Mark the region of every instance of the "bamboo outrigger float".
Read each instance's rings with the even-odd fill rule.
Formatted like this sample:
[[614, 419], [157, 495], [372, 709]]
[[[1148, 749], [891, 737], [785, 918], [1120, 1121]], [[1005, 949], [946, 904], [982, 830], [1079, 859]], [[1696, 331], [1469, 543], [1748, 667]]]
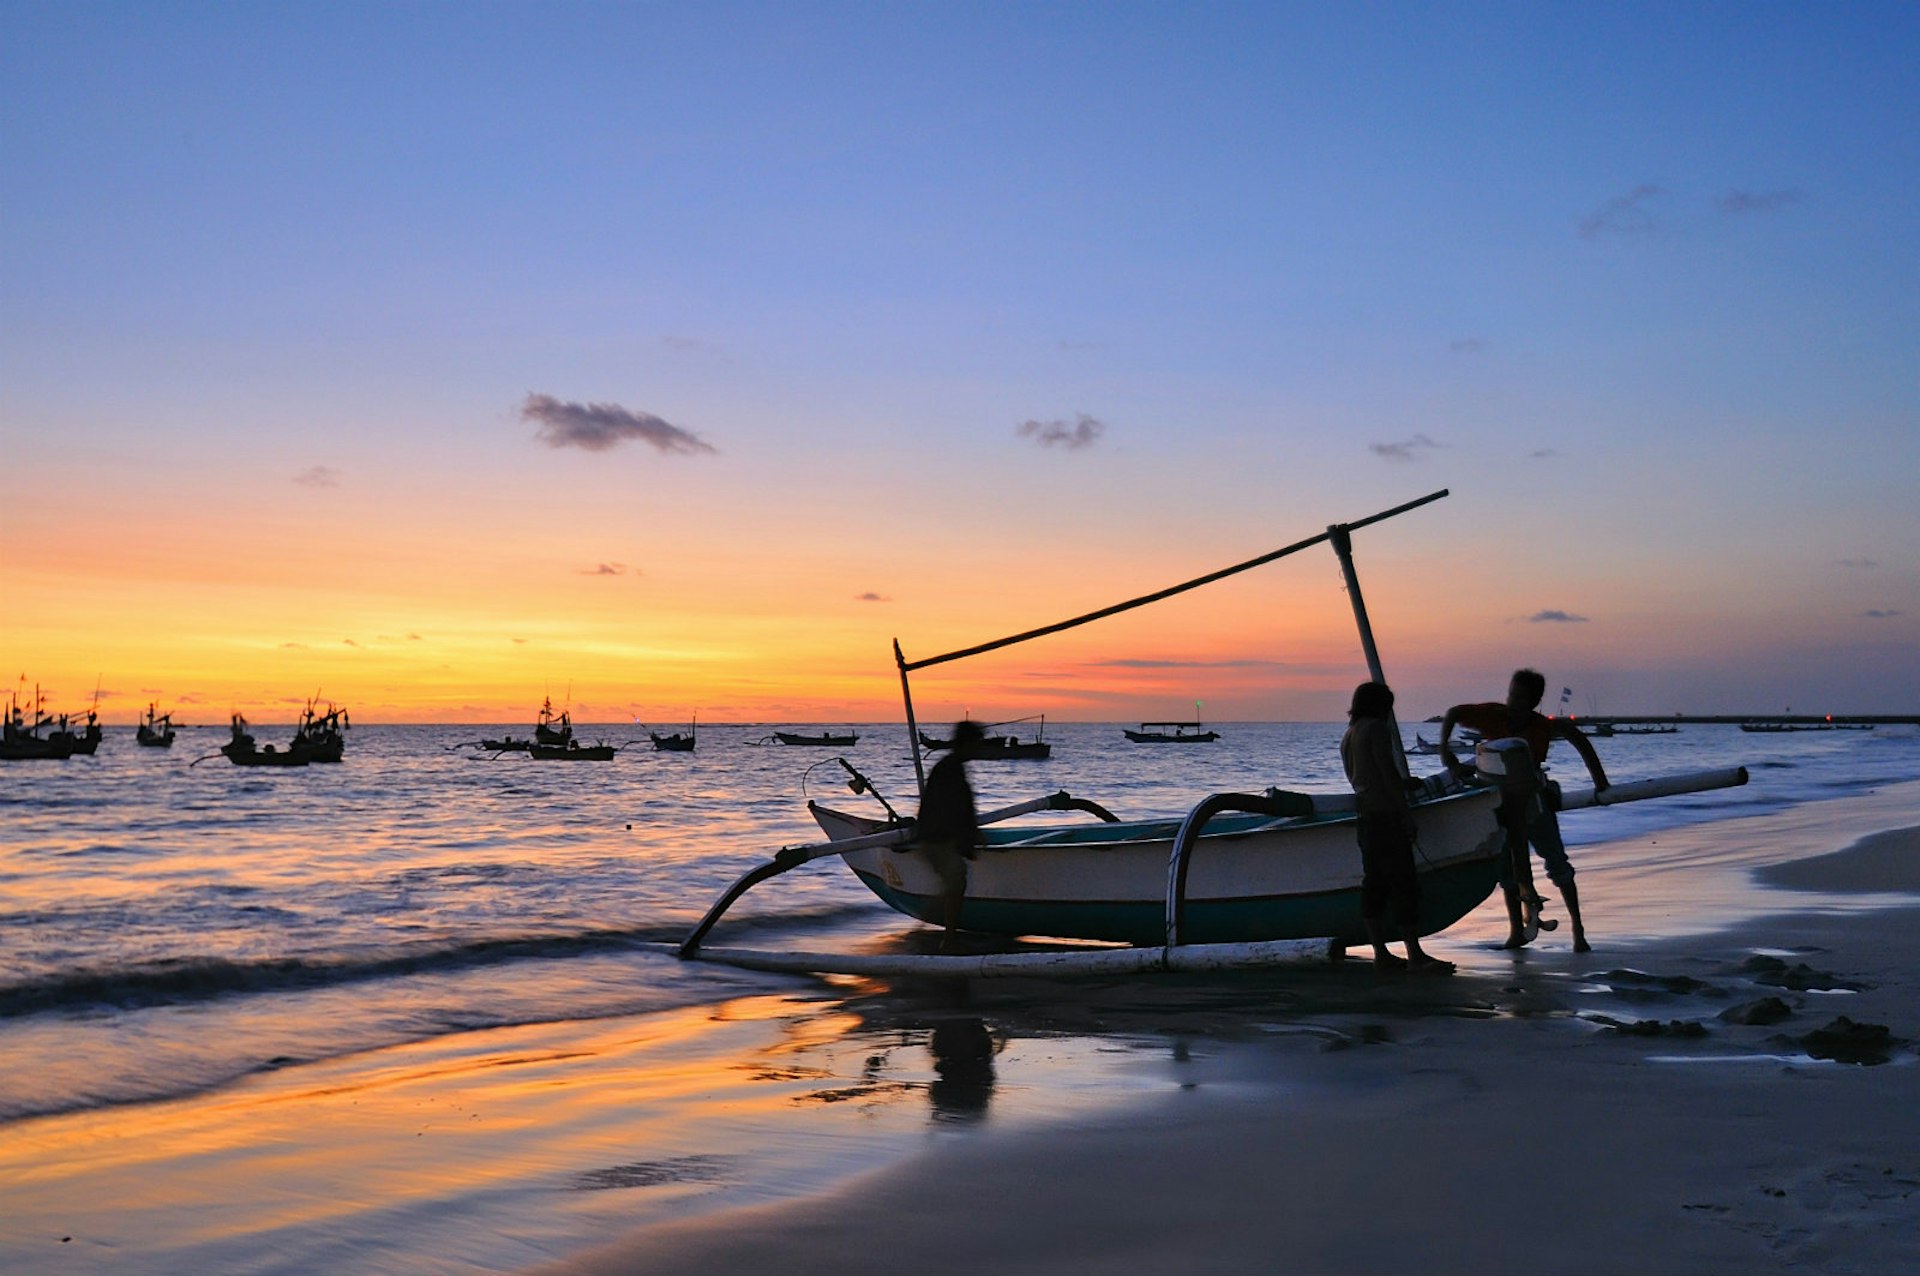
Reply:
[[[731, 885], [677, 949], [679, 955], [771, 970], [878, 975], [913, 973], [1057, 975], [1261, 965], [1298, 956], [1300, 940], [1325, 940], [1337, 951], [1365, 939], [1359, 899], [1361, 871], [1352, 794], [1307, 794], [1272, 788], [1262, 793], [1216, 793], [1200, 799], [1184, 817], [1123, 822], [1098, 805], [1061, 792], [981, 815], [983, 846], [972, 863], [956, 926], [977, 933], [1124, 944], [1130, 947], [968, 955], [774, 953], [702, 947], [705, 937], [736, 899], [757, 884], [814, 860], [837, 856], [885, 903], [906, 915], [936, 924], [944, 918], [939, 873], [914, 843], [915, 827], [886, 804], [887, 820], [808, 805], [829, 841], [784, 849]], [[1493, 893], [1507, 848], [1493, 812], [1501, 797], [1496, 785], [1441, 776], [1426, 780], [1413, 802], [1421, 892], [1419, 931], [1429, 935], [1453, 925]], [[1198, 588], [1325, 542], [1331, 544], [1342, 569], [1370, 676], [1385, 681], [1353, 562], [1351, 533], [1447, 496], [1444, 490], [1193, 580], [1059, 623], [918, 661], [908, 661], [894, 642], [917, 784], [924, 792], [925, 776], [909, 673], [1049, 635]], [[1743, 768], [1626, 785], [1562, 799], [1568, 810], [1746, 782]], [[1010, 827], [1006, 822], [1025, 814], [1076, 809], [1098, 816], [1098, 823]], [[872, 792], [872, 784], [843, 760], [854, 792]]]

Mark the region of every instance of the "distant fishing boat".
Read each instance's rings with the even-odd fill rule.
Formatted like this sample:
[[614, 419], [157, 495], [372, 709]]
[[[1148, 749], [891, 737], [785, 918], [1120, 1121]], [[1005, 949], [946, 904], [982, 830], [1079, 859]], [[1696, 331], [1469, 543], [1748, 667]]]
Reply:
[[61, 715], [58, 721], [58, 727], [49, 738], [55, 741], [63, 741], [70, 745], [70, 752], [75, 755], [91, 756], [96, 753], [104, 733], [99, 723], [96, 710], [89, 710], [85, 717], [86, 727], [76, 731], [70, 727], [67, 715]]
[[1676, 734], [1679, 730], [1678, 726], [1649, 724], [1643, 725], [1621, 725], [1617, 724], [1612, 727], [1612, 734], [1616, 736], [1638, 736]]
[[697, 714], [691, 720], [687, 731], [663, 734], [649, 730], [649, 736], [656, 751], [677, 752], [691, 752], [696, 748]]
[[230, 722], [231, 740], [218, 751], [235, 765], [249, 767], [286, 767], [307, 766], [311, 760], [307, 753], [291, 749], [277, 750], [270, 744], [260, 748], [248, 728], [249, 724], [243, 715], [236, 711], [231, 714]]
[[[1033, 740], [1024, 741], [1011, 734], [999, 735], [987, 734], [975, 744], [974, 758], [983, 761], [1006, 760], [1044, 760], [1050, 758], [1052, 745], [1044, 740], [1044, 715], [991, 724], [992, 727], [1008, 726], [1018, 722], [1036, 721], [1040, 724]], [[922, 747], [930, 752], [952, 749], [952, 738], [942, 739], [920, 732], [918, 736]]]
[[570, 709], [563, 709], [557, 716], [552, 709], [550, 695], [544, 699], [534, 729], [533, 745], [564, 746], [573, 739], [573, 731], [570, 716]]
[[532, 744], [527, 751], [530, 757], [537, 760], [603, 761], [611, 760], [619, 750], [616, 746], [605, 744], [586, 746], [570, 738], [564, 745]]
[[528, 752], [534, 746], [564, 746], [574, 738], [569, 709], [564, 709], [556, 715], [552, 708], [549, 695], [538, 712], [531, 739], [519, 739], [509, 735], [499, 738], [484, 738], [447, 747], [452, 748], [473, 747], [493, 753], [516, 752]]
[[325, 763], [340, 763], [343, 759], [345, 742], [343, 732], [351, 727], [346, 710], [335, 708], [330, 702], [326, 713], [317, 713], [313, 701], [308, 701], [290, 747], [290, 751], [305, 753], [310, 762]]
[[1123, 729], [1127, 739], [1136, 743], [1173, 744], [1204, 743], [1220, 739], [1219, 733], [1203, 728], [1203, 723], [1195, 722], [1142, 722], [1138, 730]]
[[814, 734], [776, 732], [767, 739], [776, 740], [782, 745], [828, 747], [848, 747], [857, 743], [858, 737], [857, 733], [837, 733], [829, 732]]
[[150, 703], [145, 718], [136, 726], [136, 740], [138, 745], [146, 747], [168, 748], [173, 744], [176, 734], [171, 722], [171, 714], [157, 714], [157, 703]]
[[10, 706], [3, 726], [0, 730], [0, 760], [64, 760], [72, 756], [76, 739], [71, 733], [51, 732], [42, 736], [42, 729], [55, 725], [55, 719], [45, 713], [43, 696], [37, 684], [31, 704], [31, 723], [22, 708], [18, 691], [12, 693]]

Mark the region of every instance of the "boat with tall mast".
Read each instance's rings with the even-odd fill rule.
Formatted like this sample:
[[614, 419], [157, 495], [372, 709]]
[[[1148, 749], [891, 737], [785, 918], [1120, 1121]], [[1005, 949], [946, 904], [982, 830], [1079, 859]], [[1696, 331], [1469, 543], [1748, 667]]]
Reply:
[[157, 713], [157, 702], [151, 702], [144, 718], [136, 725], [136, 743], [144, 747], [168, 748], [172, 746], [177, 735], [171, 721], [171, 713], [161, 714]]
[[71, 733], [52, 729], [59, 725], [59, 720], [46, 713], [44, 695], [36, 683], [33, 696], [23, 707], [19, 688], [10, 693], [10, 704], [4, 720], [0, 725], [0, 760], [65, 760], [75, 753], [76, 738]]
[[[725, 891], [677, 950], [684, 957], [700, 956], [705, 935], [739, 896], [758, 883], [816, 859], [838, 856], [879, 899], [912, 918], [993, 935], [1104, 941], [1152, 947], [1123, 950], [1001, 954], [988, 956], [765, 954], [728, 950], [714, 958], [762, 968], [853, 972], [918, 969], [957, 963], [978, 974], [1007, 970], [1137, 970], [1251, 964], [1275, 959], [1269, 941], [1327, 938], [1336, 952], [1364, 939], [1353, 795], [1317, 794], [1272, 787], [1260, 793], [1215, 793], [1202, 798], [1183, 817], [1122, 821], [1100, 805], [1060, 792], [981, 815], [985, 850], [971, 862], [957, 918], [947, 914], [940, 868], [915, 842], [915, 821], [903, 819], [845, 759], [853, 792], [873, 794], [888, 810], [885, 820], [808, 803], [828, 842], [784, 849]], [[1420, 934], [1449, 927], [1492, 894], [1505, 854], [1505, 836], [1493, 814], [1501, 791], [1491, 783], [1464, 784], [1445, 773], [1419, 783], [1410, 812], [1419, 832]], [[1168, 598], [1317, 545], [1331, 544], [1343, 570], [1368, 672], [1374, 681], [1385, 682], [1352, 556], [1352, 533], [1447, 496], [1444, 490], [1167, 589], [1023, 633], [911, 662], [894, 642], [910, 741], [918, 745], [910, 673], [1035, 639]], [[1742, 783], [1746, 773], [1729, 771], [1612, 787], [1603, 797], [1568, 795], [1568, 807]], [[1002, 826], [1019, 815], [1082, 810], [1101, 822], [1040, 827]], [[915, 747], [915, 778], [924, 794], [925, 774]]]

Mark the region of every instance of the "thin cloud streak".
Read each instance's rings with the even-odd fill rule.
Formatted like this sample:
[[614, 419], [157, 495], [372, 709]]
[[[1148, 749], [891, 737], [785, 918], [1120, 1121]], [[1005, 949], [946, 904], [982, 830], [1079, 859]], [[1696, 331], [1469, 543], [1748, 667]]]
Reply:
[[1157, 669], [1226, 669], [1249, 668], [1289, 668], [1288, 663], [1269, 659], [1247, 658], [1241, 659], [1212, 661], [1157, 659], [1119, 659], [1082, 662], [1082, 667], [1091, 668]]
[[1415, 460], [1422, 453], [1443, 448], [1445, 445], [1422, 433], [1405, 440], [1396, 442], [1377, 442], [1369, 445], [1369, 449], [1380, 457], [1398, 462], [1407, 462]]
[[334, 468], [322, 465], [315, 465], [295, 476], [292, 481], [297, 485], [313, 488], [335, 488], [340, 485], [341, 473]]
[[1527, 618], [1528, 623], [1560, 623], [1579, 624], [1590, 623], [1587, 617], [1557, 609], [1544, 609]]
[[555, 448], [573, 447], [595, 452], [607, 451], [628, 440], [643, 442], [663, 454], [685, 454], [714, 453], [718, 450], [696, 435], [653, 414], [608, 403], [585, 404], [562, 401], [546, 394], [530, 393], [520, 408], [520, 418], [540, 425], [535, 437]]
[[1027, 420], [1016, 428], [1019, 435], [1033, 439], [1043, 446], [1050, 447], [1062, 446], [1069, 450], [1079, 450], [1090, 446], [1099, 441], [1106, 429], [1105, 423], [1082, 412], [1071, 425], [1062, 420], [1047, 421]]
[[1609, 235], [1638, 236], [1650, 234], [1656, 227], [1648, 204], [1665, 193], [1659, 186], [1641, 185], [1626, 194], [1611, 199], [1581, 222], [1578, 233], [1582, 239], [1594, 239]]
[[1800, 192], [1792, 189], [1766, 192], [1752, 192], [1735, 189], [1720, 197], [1717, 204], [1722, 212], [1732, 216], [1773, 213], [1797, 204], [1803, 199]]

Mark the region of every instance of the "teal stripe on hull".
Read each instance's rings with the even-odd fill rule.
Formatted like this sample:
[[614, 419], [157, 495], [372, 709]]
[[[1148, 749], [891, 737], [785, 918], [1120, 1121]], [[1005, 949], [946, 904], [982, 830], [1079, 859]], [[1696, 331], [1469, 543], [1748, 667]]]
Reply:
[[[1366, 941], [1358, 886], [1334, 892], [1225, 901], [1188, 901], [1182, 919], [1182, 942], [1213, 943], [1336, 937], [1354, 944]], [[1152, 945], [1165, 943], [1165, 901], [1042, 902], [964, 899], [958, 925], [966, 931], [1013, 936], [1046, 936]], [[1486, 900], [1498, 883], [1496, 856], [1450, 864], [1421, 874], [1420, 934], [1433, 934], [1450, 927]], [[857, 875], [883, 901], [904, 915], [938, 925], [944, 912], [938, 897], [901, 892], [871, 873]]]

